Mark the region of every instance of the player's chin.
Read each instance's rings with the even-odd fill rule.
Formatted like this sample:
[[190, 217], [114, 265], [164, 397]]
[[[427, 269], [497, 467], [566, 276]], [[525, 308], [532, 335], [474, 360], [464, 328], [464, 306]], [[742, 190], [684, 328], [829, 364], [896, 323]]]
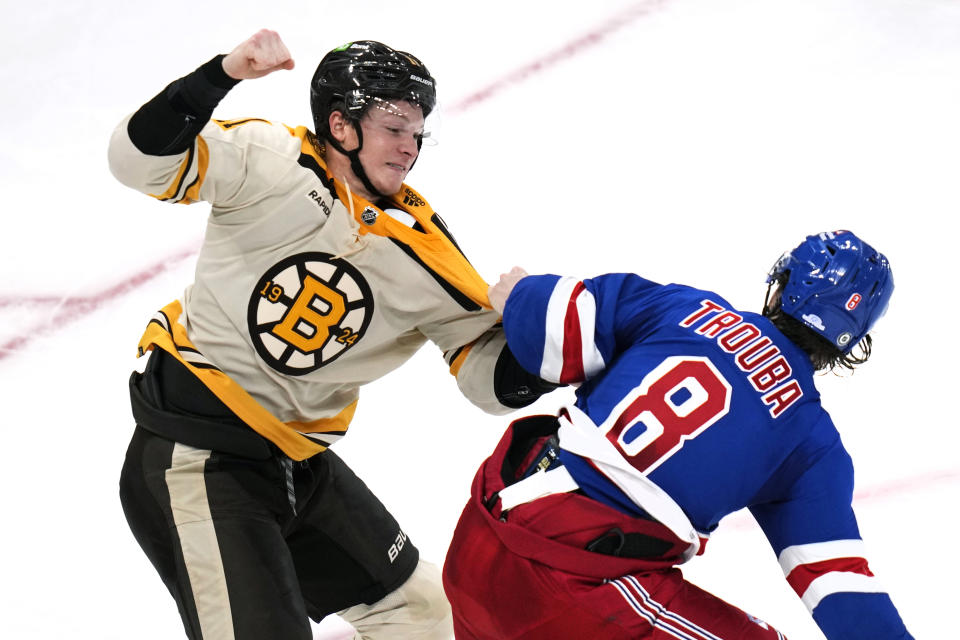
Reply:
[[380, 193], [391, 195], [399, 192], [402, 186], [405, 175], [405, 173], [401, 174], [398, 172], [392, 172], [394, 175], [383, 176], [374, 184]]

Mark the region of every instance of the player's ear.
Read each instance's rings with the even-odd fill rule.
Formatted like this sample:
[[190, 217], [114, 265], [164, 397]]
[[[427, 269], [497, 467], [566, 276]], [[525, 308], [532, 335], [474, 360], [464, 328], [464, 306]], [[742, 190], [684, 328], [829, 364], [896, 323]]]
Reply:
[[347, 140], [349, 135], [353, 132], [353, 124], [339, 111], [335, 110], [330, 113], [328, 119], [329, 129], [334, 139], [342, 145]]

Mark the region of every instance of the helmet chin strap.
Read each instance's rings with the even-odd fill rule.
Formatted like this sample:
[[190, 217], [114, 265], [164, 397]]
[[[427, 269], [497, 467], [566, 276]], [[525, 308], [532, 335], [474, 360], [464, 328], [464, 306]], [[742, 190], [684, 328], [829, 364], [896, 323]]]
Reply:
[[386, 198], [389, 194], [384, 194], [377, 189], [370, 181], [360, 160], [359, 154], [363, 146], [363, 135], [361, 126], [358, 119], [352, 123], [358, 138], [358, 144], [357, 148], [351, 151], [345, 150], [342, 145], [331, 136], [330, 143], [337, 151], [348, 157], [350, 161], [352, 171], [361, 181], [368, 192], [374, 194], [379, 198]]

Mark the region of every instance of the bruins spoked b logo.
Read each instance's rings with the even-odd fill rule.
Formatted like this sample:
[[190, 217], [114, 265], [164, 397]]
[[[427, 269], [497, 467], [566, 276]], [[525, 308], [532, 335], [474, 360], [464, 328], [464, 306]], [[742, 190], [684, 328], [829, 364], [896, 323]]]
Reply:
[[253, 343], [259, 355], [275, 370], [288, 375], [304, 375], [331, 362], [355, 345], [363, 336], [372, 317], [373, 299], [369, 286], [359, 271], [347, 262], [326, 253], [311, 252], [291, 256], [275, 265], [261, 277], [252, 293], [248, 308], [248, 326]]

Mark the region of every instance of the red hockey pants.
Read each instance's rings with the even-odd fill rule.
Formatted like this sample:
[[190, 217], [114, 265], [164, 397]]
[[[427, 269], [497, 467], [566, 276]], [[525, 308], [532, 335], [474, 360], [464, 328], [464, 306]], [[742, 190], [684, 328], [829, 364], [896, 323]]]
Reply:
[[[530, 438], [519, 438], [516, 431], [531, 427], [522, 420], [512, 424], [492, 456], [483, 463], [474, 480], [471, 499], [464, 510], [453, 537], [444, 568], [444, 586], [453, 609], [457, 640], [582, 640], [586, 639], [715, 640], [782, 640], [784, 636], [761, 621], [686, 581], [675, 566], [686, 545], [658, 522], [630, 517], [578, 493], [553, 494], [516, 507], [501, 515], [496, 494], [505, 484], [505, 461], [522, 457], [509, 449]], [[612, 530], [653, 543], [647, 547], [659, 549], [655, 557], [621, 557], [586, 550], [586, 545]]]

